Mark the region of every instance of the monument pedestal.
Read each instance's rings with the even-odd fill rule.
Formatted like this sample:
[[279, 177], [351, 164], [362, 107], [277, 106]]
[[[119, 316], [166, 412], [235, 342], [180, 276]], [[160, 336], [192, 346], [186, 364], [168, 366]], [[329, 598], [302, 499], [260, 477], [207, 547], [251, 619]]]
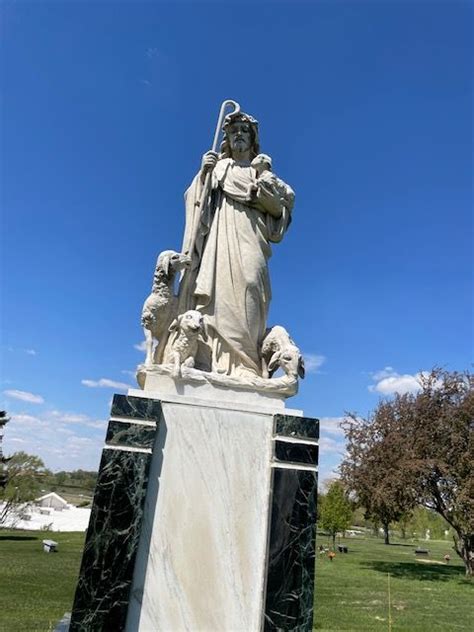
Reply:
[[131, 391], [127, 397], [115, 394], [73, 610], [70, 631], [156, 632], [190, 630], [209, 631], [312, 630], [317, 481], [318, 422], [295, 411], [286, 411], [280, 402], [264, 399], [246, 404], [241, 392], [231, 402], [208, 399], [208, 393], [195, 392], [197, 396]]

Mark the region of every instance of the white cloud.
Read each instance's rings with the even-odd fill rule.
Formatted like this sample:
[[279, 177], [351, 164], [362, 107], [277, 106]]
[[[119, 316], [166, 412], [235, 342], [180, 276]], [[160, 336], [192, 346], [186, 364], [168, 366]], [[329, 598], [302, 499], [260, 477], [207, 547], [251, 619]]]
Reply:
[[91, 428], [101, 429], [105, 429], [106, 427], [106, 422], [103, 420], [99, 420], [95, 421], [87, 422], [86, 425]]
[[344, 418], [345, 417], [322, 417], [320, 420], [320, 429], [321, 435], [325, 436], [327, 434], [343, 437], [344, 436], [344, 432], [340, 425]]
[[325, 441], [321, 440], [320, 443], [321, 445], [318, 469], [319, 474], [318, 477], [319, 481], [318, 485], [321, 489], [327, 481], [339, 477], [338, 469], [344, 456], [344, 445], [329, 441], [327, 445]]
[[368, 386], [368, 390], [372, 392], [377, 392], [386, 395], [414, 393], [421, 389], [420, 378], [426, 373], [406, 374], [399, 374], [391, 367], [386, 367], [380, 371], [375, 372], [371, 377], [376, 383]]
[[57, 422], [64, 424], [78, 424], [86, 427], [93, 428], [105, 428], [105, 421], [101, 420], [97, 420], [93, 419], [87, 415], [79, 413], [71, 413], [54, 410], [47, 413], [47, 415], [53, 418]]
[[135, 378], [136, 374], [136, 371], [126, 370], [122, 370], [121, 373], [125, 375], [131, 376], [131, 377]]
[[320, 454], [323, 455], [330, 453], [343, 454], [344, 450], [344, 443], [336, 440], [330, 437], [321, 437], [319, 441], [320, 450]]
[[34, 356], [39, 354], [38, 353], [35, 349], [31, 348], [25, 348], [9, 346], [5, 346], [7, 347], [3, 347], [8, 351], [14, 353], [23, 353]]
[[131, 386], [125, 383], [112, 380], [105, 378], [101, 378], [98, 380], [94, 380], [84, 379], [80, 382], [85, 386], [93, 388], [111, 388], [123, 390], [128, 390]]
[[39, 455], [43, 458], [47, 467], [54, 469], [63, 469], [70, 470], [79, 468], [84, 469], [97, 470], [99, 465], [101, 450], [103, 447], [103, 437], [95, 437], [91, 438], [74, 435], [67, 437], [56, 434], [56, 439], [47, 445], [42, 445], [38, 450]]
[[312, 354], [308, 353], [303, 353], [304, 358], [305, 368], [306, 373], [317, 373], [319, 369], [326, 360], [326, 357], [323, 355]]
[[145, 352], [146, 350], [146, 342], [144, 341], [141, 342], [133, 345], [134, 349], [139, 350], [137, 351]]
[[52, 410], [49, 414], [57, 420], [63, 423], [82, 423], [88, 420], [89, 418], [87, 415], [75, 413], [70, 413], [64, 412], [57, 410]]
[[92, 448], [97, 445], [97, 440], [89, 437], [83, 437], [75, 435], [69, 438], [67, 442], [68, 449], [70, 454], [74, 456], [80, 456], [83, 451]]
[[72, 436], [76, 433], [75, 432], [69, 428], [61, 427], [56, 425], [55, 430], [57, 432], [65, 435]]
[[98, 420], [81, 413], [47, 410], [36, 416], [11, 412], [11, 420], [4, 437], [4, 450], [7, 455], [16, 450], [21, 449], [28, 453], [40, 456], [48, 468], [65, 470], [78, 469], [97, 469], [104, 440], [106, 425], [105, 421]]
[[338, 469], [343, 458], [346, 452], [346, 445], [344, 433], [340, 425], [345, 417], [322, 417], [320, 420], [320, 438], [319, 443], [320, 447], [319, 458], [319, 477], [320, 485], [324, 485], [324, 482], [339, 477]]
[[398, 374], [394, 371], [393, 367], [388, 366], [383, 369], [372, 374], [371, 375], [372, 379], [376, 381], [379, 381], [387, 377], [391, 377]]
[[21, 413], [11, 413], [12, 423], [12, 428], [21, 427], [30, 427], [40, 425], [44, 428], [46, 427], [60, 431], [65, 431], [66, 427], [72, 424], [84, 428], [91, 428], [98, 429], [105, 428], [105, 421], [93, 418], [85, 414], [65, 412], [57, 410], [47, 410], [37, 416]]
[[45, 402], [42, 396], [34, 394], [30, 392], [14, 389], [9, 390], [5, 390], [4, 395], [8, 397], [30, 403], [35, 403], [40, 404]]
[[403, 394], [417, 392], [420, 388], [420, 384], [416, 376], [407, 374], [403, 375], [388, 377], [383, 379], [374, 386], [372, 389], [383, 394], [388, 395], [396, 393]]
[[17, 415], [12, 415], [12, 419], [15, 423], [19, 423], [23, 426], [30, 426], [42, 423], [42, 420], [38, 417], [26, 414], [15, 414]]

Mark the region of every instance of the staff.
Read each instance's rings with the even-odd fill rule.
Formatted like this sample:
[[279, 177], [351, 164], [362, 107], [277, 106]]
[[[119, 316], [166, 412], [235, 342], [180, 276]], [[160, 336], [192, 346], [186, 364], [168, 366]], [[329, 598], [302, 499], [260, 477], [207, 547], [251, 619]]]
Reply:
[[[200, 219], [204, 212], [209, 195], [209, 191], [211, 183], [211, 179], [212, 171], [208, 171], [206, 175], [200, 198], [196, 203], [196, 206], [201, 210], [195, 214], [196, 218], [194, 222], [192, 239], [191, 240], [189, 249], [186, 253], [192, 258], [196, 242]], [[236, 101], [229, 99], [222, 102], [220, 110], [217, 124], [211, 151], [216, 152], [218, 147], [219, 135], [221, 131], [224, 119], [226, 115], [225, 111], [228, 106], [232, 106], [233, 110], [227, 114], [240, 112], [240, 106]]]

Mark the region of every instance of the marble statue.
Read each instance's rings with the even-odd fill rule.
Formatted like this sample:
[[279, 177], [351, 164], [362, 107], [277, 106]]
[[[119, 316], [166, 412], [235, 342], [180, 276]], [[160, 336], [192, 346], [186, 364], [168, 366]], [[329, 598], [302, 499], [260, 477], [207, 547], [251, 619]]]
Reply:
[[196, 310], [189, 310], [174, 319], [169, 328], [169, 332], [176, 332], [177, 336], [174, 340], [168, 351], [168, 358], [164, 358], [173, 365], [173, 377], [181, 377], [181, 366], [193, 368], [195, 364], [195, 357], [197, 353], [199, 335], [203, 341], [207, 341], [207, 336], [205, 332], [202, 314]]
[[176, 274], [190, 265], [191, 259], [186, 255], [170, 250], [165, 250], [158, 256], [153, 279], [152, 291], [145, 301], [142, 310], [141, 323], [144, 330], [146, 346], [146, 354], [145, 365], [151, 365], [153, 361], [153, 352], [159, 340], [163, 339], [171, 322], [176, 316], [178, 301], [174, 293], [174, 283]]
[[265, 377], [271, 377], [278, 368], [282, 368], [287, 376], [296, 378], [299, 377], [304, 378], [305, 374], [304, 360], [300, 351], [283, 326], [275, 326], [270, 329], [268, 329], [262, 344], [261, 355], [262, 353], [262, 372]]
[[146, 362], [137, 368], [138, 388], [113, 398], [70, 623], [69, 632], [99, 631], [146, 632], [205, 630], [260, 632], [274, 630], [312, 632], [313, 620], [319, 421], [286, 406], [285, 399], [295, 394], [304, 371], [303, 355], [283, 326], [266, 327], [272, 291], [268, 266], [273, 244], [282, 240], [291, 222], [294, 191], [272, 171], [272, 158], [260, 152], [257, 121], [232, 101], [223, 102], [213, 142], [185, 195], [185, 235], [181, 251], [167, 250], [158, 256], [151, 295], [145, 301], [142, 317], [147, 349]]
[[[224, 102], [212, 150], [203, 155], [200, 169], [185, 194], [185, 230], [181, 257], [179, 267], [183, 270], [176, 305], [168, 288], [166, 300], [173, 301], [174, 318], [191, 310], [200, 312], [205, 327], [207, 337], [199, 336], [192, 362], [177, 363], [173, 360], [177, 340], [180, 334], [178, 327], [167, 330], [172, 319], [153, 336], [149, 316], [144, 325], [147, 341], [146, 370], [200, 381], [204, 380], [224, 385], [282, 392], [286, 395], [296, 393], [298, 376], [303, 377], [301, 354], [293, 342], [287, 344], [288, 350], [272, 360], [272, 370], [262, 356], [262, 343], [267, 334], [267, 319], [271, 298], [271, 287], [268, 266], [272, 243], [280, 242], [289, 226], [294, 202], [294, 193], [291, 187], [273, 173], [271, 157], [260, 152], [258, 122], [250, 115], [240, 111], [240, 106], [234, 102]], [[142, 388], [145, 379], [143, 367], [139, 369], [138, 380]], [[150, 345], [150, 337], [161, 340], [154, 352]], [[279, 366], [283, 369], [283, 376], [269, 379]], [[226, 103], [231, 103], [235, 109], [224, 117]], [[216, 151], [220, 131], [222, 135], [220, 151]]]
[[[255, 168], [250, 163], [259, 154], [258, 125], [256, 119], [239, 112], [226, 117], [223, 130], [224, 135], [220, 154], [210, 151], [204, 155], [200, 171], [196, 176], [186, 194], [186, 228], [182, 251], [192, 256], [192, 265], [185, 277], [186, 282], [180, 289], [179, 310], [197, 308], [206, 318], [209, 339], [207, 347], [210, 356], [210, 368], [218, 373], [243, 377], [261, 375], [260, 345], [265, 333], [267, 316], [271, 298], [271, 289], [267, 262], [271, 254], [271, 242], [280, 242], [289, 223], [292, 201], [283, 199], [278, 192], [258, 179]], [[211, 170], [211, 185], [205, 211], [197, 205], [206, 175]], [[193, 250], [190, 251], [193, 230], [197, 232]]]
[[[283, 212], [289, 215], [294, 203], [294, 193], [292, 189], [272, 172], [272, 160], [267, 154], [259, 154], [252, 160], [251, 165], [255, 170], [257, 181], [251, 184], [249, 195], [249, 201], [254, 191], [258, 198], [262, 191], [267, 189], [269, 194], [276, 195], [281, 195], [283, 207]], [[289, 223], [289, 216], [288, 219], [287, 226]]]

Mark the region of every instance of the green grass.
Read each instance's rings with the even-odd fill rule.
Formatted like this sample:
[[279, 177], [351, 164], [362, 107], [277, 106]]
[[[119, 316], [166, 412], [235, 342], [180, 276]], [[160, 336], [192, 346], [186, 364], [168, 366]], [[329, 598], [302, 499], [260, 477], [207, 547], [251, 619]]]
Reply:
[[[54, 628], [56, 624], [71, 607], [78, 575], [85, 533], [63, 533], [40, 531], [14, 531], [1, 529], [0, 534], [0, 632], [46, 632]], [[51, 539], [58, 542], [58, 553], [43, 553], [42, 539]]]
[[[451, 543], [438, 541], [424, 542], [420, 545], [431, 552], [426, 558], [414, 555], [415, 545], [400, 541], [393, 545], [385, 546], [381, 540], [348, 538], [340, 543], [348, 546], [349, 554], [338, 554], [331, 563], [326, 556], [317, 558], [314, 624], [314, 629], [319, 630], [366, 632], [465, 632], [473, 630], [474, 612], [474, 581], [466, 580], [462, 562], [451, 549]], [[389, 580], [391, 596], [391, 629], [389, 625], [388, 585]], [[443, 563], [443, 556], [447, 553], [451, 554], [451, 562], [447, 565]], [[318, 535], [318, 544], [327, 544], [327, 539]]]
[[[450, 550], [450, 543], [436, 542], [423, 543], [430, 551], [427, 562], [417, 561], [413, 544], [384, 545], [380, 540], [351, 538], [343, 541], [349, 548], [349, 554], [338, 554], [333, 562], [318, 557], [316, 569], [315, 629], [320, 631], [383, 632], [388, 631], [388, 575], [390, 575], [392, 632], [446, 632], [471, 631], [474, 619], [474, 581], [465, 580], [463, 564]], [[84, 539], [84, 533], [58, 533], [0, 530], [0, 632], [49, 632], [71, 607], [78, 574]], [[52, 539], [58, 542], [58, 554], [45, 554], [42, 549], [42, 539]], [[449, 565], [439, 564], [448, 551], [453, 559]], [[318, 536], [318, 544], [326, 544], [326, 539]]]

